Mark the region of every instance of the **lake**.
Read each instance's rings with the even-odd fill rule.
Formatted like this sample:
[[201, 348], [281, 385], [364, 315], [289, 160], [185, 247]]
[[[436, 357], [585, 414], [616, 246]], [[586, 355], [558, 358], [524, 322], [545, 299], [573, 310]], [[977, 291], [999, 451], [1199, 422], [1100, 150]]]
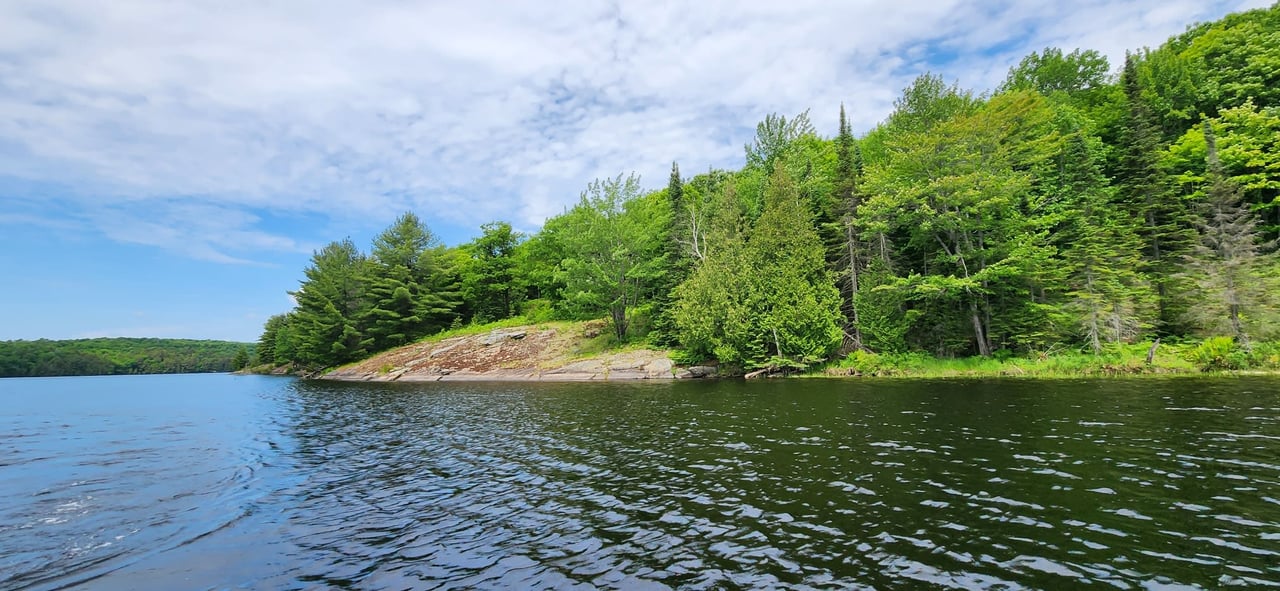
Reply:
[[1251, 377], [1064, 381], [783, 380], [616, 384], [349, 384], [254, 376], [180, 375], [0, 380], [0, 589], [404, 588], [479, 589], [789, 589], [1046, 588], [1188, 589], [1280, 586], [1280, 379]]

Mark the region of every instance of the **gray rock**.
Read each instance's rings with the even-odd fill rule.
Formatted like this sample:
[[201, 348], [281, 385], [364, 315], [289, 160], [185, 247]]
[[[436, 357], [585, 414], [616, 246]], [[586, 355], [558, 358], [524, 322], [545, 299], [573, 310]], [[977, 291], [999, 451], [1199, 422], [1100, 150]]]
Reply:
[[649, 379], [649, 375], [644, 371], [637, 369], [624, 369], [616, 371], [610, 371], [607, 375], [606, 379], [612, 381], [624, 381]]
[[524, 338], [528, 333], [523, 330], [499, 330], [492, 331], [486, 335], [480, 337], [479, 342], [485, 346], [490, 346], [508, 340], [518, 340]]
[[651, 376], [657, 378], [671, 378], [673, 365], [670, 359], [664, 358], [659, 359], [654, 359], [644, 366], [644, 371]]
[[718, 368], [711, 366], [692, 366], [677, 370], [675, 377], [678, 379], [696, 379], [712, 377], [718, 374]]

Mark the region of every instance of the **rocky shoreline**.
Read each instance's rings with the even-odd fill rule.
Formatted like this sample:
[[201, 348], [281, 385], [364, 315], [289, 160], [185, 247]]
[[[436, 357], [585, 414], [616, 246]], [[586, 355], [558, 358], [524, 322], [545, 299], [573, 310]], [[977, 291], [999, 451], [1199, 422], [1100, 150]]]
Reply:
[[549, 381], [564, 382], [696, 379], [717, 376], [718, 368], [711, 366], [678, 367], [672, 362], [667, 351], [648, 349], [633, 349], [583, 356], [576, 354], [583, 341], [598, 335], [600, 327], [589, 323], [565, 327], [524, 327], [495, 329], [481, 334], [452, 337], [433, 342], [416, 343], [381, 353], [363, 361], [338, 368], [318, 377], [326, 380], [388, 382], [476, 381]]

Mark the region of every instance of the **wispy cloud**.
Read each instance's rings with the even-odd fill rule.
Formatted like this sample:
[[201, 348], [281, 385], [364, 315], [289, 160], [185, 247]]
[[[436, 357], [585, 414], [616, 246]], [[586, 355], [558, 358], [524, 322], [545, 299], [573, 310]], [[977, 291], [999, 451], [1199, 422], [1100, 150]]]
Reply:
[[[1025, 52], [1049, 46], [1097, 48], [1117, 60], [1126, 48], [1156, 44], [1188, 23], [1267, 2], [1161, 0], [1055, 3], [901, 0], [897, 2], [697, 2], [681, 6], [644, 2], [495, 2], [439, 3], [374, 0], [359, 3], [162, 1], [14, 0], [0, 4], [0, 198], [12, 212], [0, 224], [51, 218], [48, 211], [83, 211], [78, 222], [116, 241], [156, 246], [207, 260], [235, 263], [254, 259], [251, 251], [311, 248], [262, 225], [262, 213], [321, 214], [337, 224], [373, 219], [380, 226], [401, 210], [416, 209], [433, 225], [473, 226], [500, 217], [530, 229], [561, 210], [591, 178], [635, 170], [658, 186], [673, 159], [689, 172], [737, 164], [755, 122], [770, 112], [795, 113], [810, 107], [820, 129], [833, 129], [837, 103], [846, 103], [856, 128], [866, 129], [887, 115], [899, 90], [922, 71], [934, 70], [971, 87], [990, 88]], [[34, 201], [5, 188], [51, 182], [67, 189]]]

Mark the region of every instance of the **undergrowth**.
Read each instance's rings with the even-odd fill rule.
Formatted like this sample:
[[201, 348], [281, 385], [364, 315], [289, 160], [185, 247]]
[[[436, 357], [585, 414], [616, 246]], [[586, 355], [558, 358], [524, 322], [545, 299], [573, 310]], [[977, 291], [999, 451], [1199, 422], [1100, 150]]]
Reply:
[[938, 358], [922, 353], [875, 353], [856, 351], [844, 358], [827, 365], [819, 374], [842, 376], [959, 377], [996, 376], [1058, 377], [1137, 375], [1146, 374], [1183, 374], [1232, 371], [1280, 371], [1280, 343], [1255, 343], [1247, 350], [1229, 338], [1215, 337], [1196, 343], [1163, 343], [1157, 347], [1151, 363], [1145, 361], [1152, 342], [1110, 345], [1097, 355], [1090, 352], [1064, 352], [1023, 356], [997, 355], [992, 357]]

